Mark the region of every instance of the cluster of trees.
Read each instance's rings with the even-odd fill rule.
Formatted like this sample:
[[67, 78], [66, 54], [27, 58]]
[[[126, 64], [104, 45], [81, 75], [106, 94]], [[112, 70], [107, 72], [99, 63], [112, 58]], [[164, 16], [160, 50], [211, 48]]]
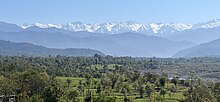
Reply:
[[0, 80], [0, 91], [1, 95], [7, 96], [12, 95], [16, 95], [16, 98], [18, 102], [32, 102], [43, 101], [52, 102], [57, 101], [57, 100], [61, 94], [59, 91], [60, 86], [57, 85], [56, 82], [55, 78], [52, 77], [47, 74], [47, 73], [29, 69], [23, 72], [16, 72], [6, 73], [3, 75], [2, 76]]
[[219, 102], [220, 100], [220, 83], [211, 83], [211, 85], [208, 85], [203, 82], [202, 81], [198, 79], [195, 83], [192, 83], [192, 84], [189, 88], [184, 94], [184, 97], [185, 95], [186, 99], [181, 101], [185, 102]]
[[[166, 74], [159, 74], [147, 72], [140, 72], [144, 69], [149, 69], [159, 68], [162, 63], [163, 63], [167, 60], [161, 59], [159, 61], [152, 59], [139, 59], [128, 57], [117, 57], [107, 56], [103, 57], [98, 55], [93, 56], [95, 57], [67, 57], [63, 56], [49, 57], [30, 57], [20, 56], [14, 57], [4, 56], [0, 56], [0, 95], [8, 96], [11, 95], [15, 95], [17, 100], [20, 102], [68, 102], [72, 101], [75, 102], [79, 102], [79, 100], [83, 100], [86, 102], [115, 102], [117, 99], [115, 93], [118, 93], [124, 97], [124, 102], [132, 102], [132, 99], [128, 96], [137, 95], [139, 96], [136, 98], [145, 98], [150, 101], [162, 101], [166, 95], [172, 96], [173, 93], [177, 92], [179, 88], [184, 88], [188, 91], [182, 92], [186, 98], [177, 101], [188, 102], [220, 102], [220, 83], [215, 82], [211, 84], [210, 81], [208, 84], [198, 79], [188, 80], [190, 81], [180, 80], [176, 77], [175, 77], [170, 80]], [[85, 81], [81, 81], [75, 86], [71, 86], [72, 80], [68, 79], [63, 83], [58, 82], [56, 78], [57, 76], [80, 77], [85, 78]], [[114, 63], [114, 68], [110, 70], [107, 66]], [[100, 65], [102, 68], [92, 68], [93, 65]]]
[[[107, 65], [114, 64], [113, 68], [118, 69], [130, 69], [135, 68], [135, 70], [138, 70], [142, 68], [151, 68], [152, 66], [156, 66], [157, 62], [151, 62], [147, 60], [136, 60], [135, 58], [127, 57], [117, 57], [107, 56], [103, 57], [97, 54], [93, 56], [95, 57], [71, 57], [59, 56], [59, 55], [55, 57], [35, 57], [15, 56], [11, 56], [13, 57], [7, 56], [0, 56], [0, 63], [1, 73], [9, 72], [14, 71], [22, 72], [29, 68], [34, 68], [37, 70], [44, 71], [50, 75], [62, 76], [71, 77], [85, 77], [85, 74], [89, 73], [90, 74], [95, 78], [100, 78], [103, 72], [106, 72]], [[98, 65], [102, 67], [100, 68], [92, 68], [93, 65]]]
[[[174, 93], [178, 92], [178, 87], [188, 89], [187, 91], [182, 91], [182, 92], [185, 97], [185, 99], [178, 100], [178, 101], [185, 102], [219, 102], [220, 92], [220, 84], [218, 83], [213, 83], [209, 85], [202, 81], [198, 79], [191, 80], [191, 82], [184, 82], [184, 80], [179, 80], [178, 78], [174, 77], [173, 79], [169, 80], [167, 76], [165, 74], [161, 76], [154, 73], [147, 73], [141, 74], [140, 72], [136, 71], [132, 71], [128, 70], [124, 72], [123, 72], [115, 70], [113, 72], [109, 72], [104, 75], [102, 77], [100, 82], [92, 82], [92, 77], [87, 78], [85, 85], [84, 89], [85, 87], [89, 92], [89, 89], [96, 89], [96, 94], [97, 92], [98, 96], [89, 94], [89, 99], [87, 95], [86, 97], [87, 101], [90, 100], [89, 102], [93, 100], [93, 101], [98, 102], [115, 102], [116, 98], [114, 94], [115, 93], [120, 93], [124, 95], [124, 102], [132, 102], [132, 100], [128, 96], [136, 95], [134, 94], [137, 93], [140, 95], [136, 98], [143, 98], [147, 97], [147, 101], [163, 101], [165, 96], [166, 95], [170, 96], [171, 98]], [[81, 89], [82, 83], [80, 83], [78, 89], [79, 87], [80, 92], [84, 92]], [[189, 86], [186, 86], [186, 83], [189, 83]], [[170, 86], [172, 84], [175, 86]]]

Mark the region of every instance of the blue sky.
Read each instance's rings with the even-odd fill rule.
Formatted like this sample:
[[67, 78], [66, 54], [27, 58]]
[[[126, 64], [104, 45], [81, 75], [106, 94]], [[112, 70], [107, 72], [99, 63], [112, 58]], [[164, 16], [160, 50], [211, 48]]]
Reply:
[[63, 23], [79, 21], [86, 23], [97, 23], [117, 21], [127, 21], [132, 20], [143, 23], [156, 22], [161, 22], [166, 23], [170, 22], [183, 23], [194, 23], [203, 22], [214, 19], [220, 19], [220, 0], [0, 0], [0, 21], [10, 22], [18, 24], [27, 23], [37, 23], [35, 22], [44, 23]]

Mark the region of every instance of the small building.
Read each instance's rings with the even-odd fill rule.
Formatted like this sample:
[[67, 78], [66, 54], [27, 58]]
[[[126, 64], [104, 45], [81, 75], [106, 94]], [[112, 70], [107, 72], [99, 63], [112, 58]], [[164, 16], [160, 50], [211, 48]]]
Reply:
[[16, 97], [15, 95], [1, 95], [0, 97], [0, 101], [3, 102], [17, 102]]

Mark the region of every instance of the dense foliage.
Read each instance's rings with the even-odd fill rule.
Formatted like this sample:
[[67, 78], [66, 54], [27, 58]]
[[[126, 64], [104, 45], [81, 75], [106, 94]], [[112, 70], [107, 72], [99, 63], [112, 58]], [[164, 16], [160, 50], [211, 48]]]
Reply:
[[[204, 65], [218, 65], [220, 59], [216, 58], [201, 58], [183, 59], [181, 58], [177, 59], [145, 58], [118, 57], [94, 55], [93, 57], [67, 57], [63, 56], [49, 57], [43, 57], [7, 56], [0, 56], [0, 95], [7, 96], [15, 95], [17, 100], [20, 102], [71, 102], [69, 101], [78, 102], [122, 102], [120, 101], [131, 102], [136, 100], [147, 101], [163, 101], [166, 99], [171, 99], [176, 101], [191, 102], [219, 102], [220, 84], [216, 81], [207, 81], [200, 77], [193, 75], [190, 76], [190, 80], [186, 79], [182, 79], [178, 76], [170, 79], [169, 73], [166, 73], [166, 68], [171, 67], [177, 68], [180, 66], [193, 65], [191, 66]], [[174, 95], [181, 95], [176, 98], [171, 98], [176, 96]]]

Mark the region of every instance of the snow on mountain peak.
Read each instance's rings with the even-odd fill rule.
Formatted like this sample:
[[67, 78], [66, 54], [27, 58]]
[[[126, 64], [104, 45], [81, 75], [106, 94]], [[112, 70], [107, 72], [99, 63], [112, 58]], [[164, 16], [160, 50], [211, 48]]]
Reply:
[[170, 22], [172, 23], [154, 23], [144, 24], [133, 21], [121, 22], [112, 22], [97, 24], [87, 24], [80, 22], [74, 22], [63, 24], [43, 24], [39, 23], [31, 24], [32, 25], [24, 24], [20, 26], [24, 29], [34, 26], [36, 26], [40, 28], [57, 28], [72, 31], [76, 32], [79, 31], [84, 31], [98, 33], [104, 33], [115, 34], [127, 32], [137, 32], [147, 34], [154, 34], [171, 33], [179, 31], [183, 31], [185, 30], [202, 28], [203, 29], [212, 28], [220, 26], [220, 19], [214, 19], [216, 20], [212, 20], [205, 23], [195, 24], [190, 24], [176, 23]]
[[220, 26], [220, 19], [214, 19], [216, 20], [212, 20], [208, 22], [207, 23], [202, 25], [201, 28], [212, 28]]
[[178, 31], [183, 31], [184, 30], [191, 29], [193, 25], [192, 24], [188, 24], [176, 23], [168, 23], [170, 24], [165, 24], [165, 26], [169, 26], [169, 27], [173, 28]]
[[149, 24], [150, 28], [155, 32], [153, 33], [158, 33], [158, 32], [161, 28], [161, 27], [165, 25], [161, 23], [151, 23]]

